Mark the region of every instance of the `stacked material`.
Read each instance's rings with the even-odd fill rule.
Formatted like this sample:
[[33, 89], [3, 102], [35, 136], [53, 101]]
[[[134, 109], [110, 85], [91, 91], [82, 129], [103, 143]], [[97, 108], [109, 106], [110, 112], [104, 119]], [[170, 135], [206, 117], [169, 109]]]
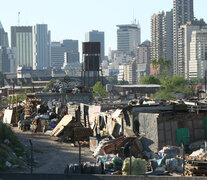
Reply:
[[186, 158], [185, 175], [188, 176], [207, 176], [207, 158], [201, 157], [193, 157], [187, 156]]

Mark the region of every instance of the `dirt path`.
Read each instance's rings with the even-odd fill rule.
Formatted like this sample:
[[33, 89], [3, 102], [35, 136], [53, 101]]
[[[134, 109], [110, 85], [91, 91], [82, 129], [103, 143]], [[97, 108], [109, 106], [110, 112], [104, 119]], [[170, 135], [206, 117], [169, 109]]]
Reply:
[[[30, 148], [29, 138], [32, 141], [34, 149], [34, 159], [37, 163], [37, 164], [36, 168], [35, 166], [33, 172], [36, 173], [63, 174], [65, 168], [68, 163], [74, 163], [78, 164], [79, 160], [79, 154], [78, 147], [73, 147], [73, 145], [72, 144], [56, 142], [54, 138], [43, 134], [31, 134], [31, 132], [23, 132], [17, 128], [16, 127], [12, 129], [16, 132], [16, 133], [19, 139], [28, 151]], [[92, 156], [92, 154], [89, 150], [89, 148], [83, 147], [82, 148], [82, 162], [95, 162], [95, 160]], [[26, 172], [30, 173], [30, 169], [24, 171], [20, 171], [23, 173]]]

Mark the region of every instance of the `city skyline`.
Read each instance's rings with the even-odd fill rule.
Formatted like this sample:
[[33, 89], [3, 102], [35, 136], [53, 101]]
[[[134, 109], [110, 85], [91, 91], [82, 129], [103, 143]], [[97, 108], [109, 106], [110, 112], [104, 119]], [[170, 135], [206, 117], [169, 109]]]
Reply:
[[[86, 32], [93, 30], [105, 31], [105, 52], [107, 56], [108, 54], [109, 47], [115, 51], [117, 48], [117, 41], [116, 36], [117, 24], [130, 24], [134, 17], [140, 23], [141, 29], [141, 43], [147, 39], [150, 40], [150, 19], [153, 14], [162, 11], [169, 11], [173, 6], [173, 0], [149, 0], [143, 1], [131, 0], [127, 1], [119, 0], [108, 1], [110, 0], [101, 1], [97, 4], [97, 0], [91, 0], [85, 1], [81, 0], [73, 1], [62, 0], [53, 2], [48, 0], [40, 1], [38, 0], [30, 2], [23, 0], [13, 1], [9, 0], [2, 2], [2, 9], [0, 13], [0, 20], [6, 32], [10, 33], [10, 26], [14, 26], [18, 25], [18, 12], [20, 12], [20, 26], [31, 26], [43, 23], [48, 24], [48, 27], [51, 31], [51, 41], [60, 41], [64, 39], [75, 39], [79, 40], [79, 48], [84, 41], [85, 33]], [[194, 12], [196, 18], [207, 20], [207, 14], [205, 14], [205, 9], [206, 0], [199, 0], [194, 2]]]

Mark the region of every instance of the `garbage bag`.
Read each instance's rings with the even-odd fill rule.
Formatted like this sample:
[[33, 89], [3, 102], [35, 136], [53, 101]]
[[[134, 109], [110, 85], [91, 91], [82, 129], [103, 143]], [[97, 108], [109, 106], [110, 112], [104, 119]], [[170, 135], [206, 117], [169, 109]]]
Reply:
[[178, 167], [178, 160], [176, 158], [172, 158], [170, 159], [166, 159], [166, 169], [170, 172], [172, 172], [177, 171]]
[[[146, 161], [144, 159], [136, 158], [132, 157], [131, 166], [131, 175], [136, 175], [145, 174], [146, 172]], [[122, 168], [122, 174], [125, 175], [130, 175], [130, 158], [126, 158], [124, 161]]]

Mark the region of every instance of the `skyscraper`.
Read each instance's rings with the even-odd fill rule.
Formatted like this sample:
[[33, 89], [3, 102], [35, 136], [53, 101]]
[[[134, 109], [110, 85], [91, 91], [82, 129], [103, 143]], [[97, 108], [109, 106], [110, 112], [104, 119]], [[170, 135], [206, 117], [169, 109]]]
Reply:
[[66, 63], [80, 63], [79, 60], [78, 42], [78, 40], [75, 40], [67, 39], [60, 42], [52, 42], [51, 45], [51, 67], [52, 67], [56, 69], [61, 69], [63, 66], [65, 62], [64, 62], [66, 59]]
[[203, 78], [205, 75], [206, 70], [207, 72], [207, 29], [203, 29], [199, 31], [193, 31], [191, 36], [190, 49], [190, 54], [189, 71], [189, 77], [192, 78]]
[[8, 36], [7, 32], [5, 32], [3, 27], [0, 21], [0, 46], [4, 47], [8, 47]]
[[63, 67], [64, 59], [64, 55], [65, 49], [61, 43], [59, 42], [52, 42], [51, 45], [51, 67], [57, 69], [61, 69], [62, 65]]
[[100, 42], [101, 46], [101, 60], [104, 60], [105, 54], [105, 43], [104, 36], [104, 32], [102, 32], [97, 30], [93, 30], [91, 31], [86, 33], [85, 36], [85, 41], [88, 42]]
[[153, 60], [157, 60], [162, 56], [163, 58], [163, 20], [164, 12], [160, 13], [154, 14], [152, 15], [151, 20], [151, 59]]
[[172, 18], [172, 11], [166, 12], [163, 11], [153, 15], [151, 18], [151, 60], [157, 60], [160, 58], [158, 57], [163, 57], [164, 60], [171, 60], [172, 62], [172, 43], [173, 45], [172, 38], [172, 23], [173, 25]]
[[62, 45], [65, 49], [66, 55], [67, 55], [68, 63], [79, 63], [79, 57], [78, 44], [78, 40], [75, 40], [67, 39], [62, 41]]
[[206, 26], [206, 23], [202, 20], [195, 20], [191, 21], [188, 21], [185, 25], [181, 25], [179, 29], [178, 30], [178, 67], [180, 71], [180, 73], [184, 74], [186, 79], [190, 78], [189, 77], [189, 68], [190, 52], [190, 48], [191, 36], [193, 31], [198, 31]]
[[119, 52], [130, 53], [134, 53], [134, 57], [136, 54], [136, 49], [139, 44], [140, 46], [141, 37], [141, 33], [139, 24], [128, 24], [124, 25], [117, 25], [118, 29], [117, 30], [117, 49]]
[[32, 67], [33, 65], [33, 39], [32, 30], [32, 26], [12, 26], [11, 29], [11, 47], [16, 47], [17, 49], [17, 55], [18, 53], [17, 61], [17, 65], [22, 66]]
[[186, 24], [187, 21], [192, 21], [194, 18], [193, 4], [193, 0], [174, 0], [173, 3], [173, 73], [174, 75], [179, 74], [183, 72], [182, 69], [179, 68], [183, 62], [179, 62], [178, 59], [178, 28], [182, 25]]
[[50, 67], [50, 31], [48, 31], [48, 27], [47, 24], [37, 24], [37, 25], [33, 27], [33, 53], [33, 69], [40, 70]]

